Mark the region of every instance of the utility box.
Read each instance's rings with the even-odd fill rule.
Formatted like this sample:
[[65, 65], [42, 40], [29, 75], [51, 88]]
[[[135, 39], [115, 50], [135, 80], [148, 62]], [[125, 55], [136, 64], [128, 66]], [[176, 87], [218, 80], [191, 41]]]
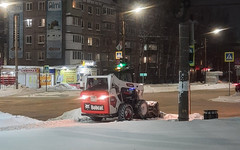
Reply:
[[206, 72], [206, 83], [211, 83], [216, 84], [219, 80], [219, 76], [223, 76], [223, 72], [221, 71], [213, 71], [209, 72]]

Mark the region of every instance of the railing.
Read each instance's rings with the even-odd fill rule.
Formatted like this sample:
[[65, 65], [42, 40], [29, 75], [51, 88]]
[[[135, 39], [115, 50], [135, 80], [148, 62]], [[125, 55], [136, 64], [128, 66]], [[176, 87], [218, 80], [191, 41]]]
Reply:
[[3, 85], [14, 85], [15, 83], [15, 79], [17, 79], [13, 76], [1, 76], [0, 79], [0, 84]]

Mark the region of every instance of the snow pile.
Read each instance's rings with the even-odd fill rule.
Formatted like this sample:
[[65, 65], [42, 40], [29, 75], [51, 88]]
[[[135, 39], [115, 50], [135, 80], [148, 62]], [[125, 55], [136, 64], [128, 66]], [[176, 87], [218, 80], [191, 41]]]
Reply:
[[[49, 120], [49, 121], [58, 120], [72, 120], [82, 122], [88, 122], [92, 120], [90, 118], [86, 116], [82, 116], [81, 108], [77, 109], [76, 109], [63, 113], [64, 114], [56, 118], [50, 119]], [[178, 120], [178, 114], [167, 114], [163, 112], [160, 112], [160, 113], [162, 117], [160, 118], [154, 118], [154, 119], [169, 120]], [[193, 113], [195, 114], [190, 114], [189, 117], [189, 121], [196, 120], [203, 120], [204, 117], [198, 113]], [[149, 119], [152, 120], [153, 120], [153, 119]]]
[[15, 126], [20, 126], [30, 124], [40, 123], [41, 121], [34, 119], [22, 116], [17, 115], [17, 116], [6, 113], [0, 112], [0, 128]]
[[235, 103], [239, 103], [240, 101], [240, 93], [235, 93], [234, 95], [228, 96], [219, 96], [218, 98], [210, 99], [211, 101], [222, 102]]
[[[189, 117], [189, 121], [196, 120], [203, 120], [204, 118], [201, 114], [197, 113], [193, 113], [195, 114], [190, 114]], [[178, 114], [168, 114], [164, 115], [163, 119], [166, 120], [178, 120]]]
[[2, 88], [0, 90], [0, 97], [3, 97], [17, 95], [27, 95], [31, 93], [35, 93], [39, 90], [28, 88], [24, 86], [19, 85], [19, 89], [16, 89], [15, 86], [2, 86]]
[[50, 119], [48, 120], [63, 120], [67, 119], [77, 121], [83, 122], [91, 120], [90, 118], [86, 116], [82, 116], [82, 112], [80, 107], [79, 109], [76, 109], [63, 113], [64, 114], [56, 118]]
[[55, 86], [50, 86], [48, 87], [48, 91], [58, 91], [73, 90], [79, 90], [74, 86], [72, 86], [66, 83], [60, 83], [62, 84], [53, 85]]
[[[153, 84], [149, 85], [144, 85], [144, 93], [149, 93], [166, 92], [171, 92], [178, 91], [178, 84]], [[211, 84], [191, 83], [190, 88], [190, 90], [199, 90], [214, 89], [218, 89], [229, 88], [229, 87], [229, 83], [225, 83]], [[230, 87], [233, 88], [235, 87], [232, 84]]]

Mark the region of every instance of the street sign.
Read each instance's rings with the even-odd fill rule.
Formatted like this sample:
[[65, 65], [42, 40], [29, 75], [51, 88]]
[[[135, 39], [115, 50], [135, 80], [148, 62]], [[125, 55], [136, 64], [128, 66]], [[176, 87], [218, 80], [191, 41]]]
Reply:
[[147, 76], [147, 73], [140, 73], [140, 76], [143, 77]]
[[116, 51], [116, 59], [121, 59], [122, 57], [122, 51]]
[[116, 48], [118, 51], [122, 50], [122, 42], [120, 42], [116, 47]]
[[49, 65], [44, 65], [43, 69], [43, 73], [49, 73]]
[[234, 62], [234, 52], [225, 52], [225, 62]]

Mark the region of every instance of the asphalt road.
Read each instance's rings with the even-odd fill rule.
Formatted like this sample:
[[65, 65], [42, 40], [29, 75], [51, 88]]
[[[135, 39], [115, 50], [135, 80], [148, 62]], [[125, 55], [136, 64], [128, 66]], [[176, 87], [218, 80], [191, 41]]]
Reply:
[[[0, 111], [5, 112], [16, 115], [22, 115], [41, 120], [46, 120], [57, 117], [61, 115], [65, 112], [71, 110], [76, 109], [80, 107], [80, 102], [78, 98], [78, 93], [77, 91], [71, 96], [64, 95], [66, 96], [46, 97], [0, 97]], [[212, 98], [216, 98], [219, 96], [228, 96], [228, 89], [218, 89], [216, 90], [207, 90], [191, 91], [191, 113], [199, 113], [203, 115], [204, 111], [210, 109], [218, 110], [219, 118], [233, 117], [240, 116], [240, 103], [232, 103], [218, 102], [208, 101]], [[162, 93], [158, 93], [144, 94], [144, 100], [154, 100], [159, 102], [160, 106], [160, 110], [166, 113], [171, 113], [178, 114], [178, 92], [166, 92]], [[234, 91], [232, 89], [231, 94], [234, 94]]]

